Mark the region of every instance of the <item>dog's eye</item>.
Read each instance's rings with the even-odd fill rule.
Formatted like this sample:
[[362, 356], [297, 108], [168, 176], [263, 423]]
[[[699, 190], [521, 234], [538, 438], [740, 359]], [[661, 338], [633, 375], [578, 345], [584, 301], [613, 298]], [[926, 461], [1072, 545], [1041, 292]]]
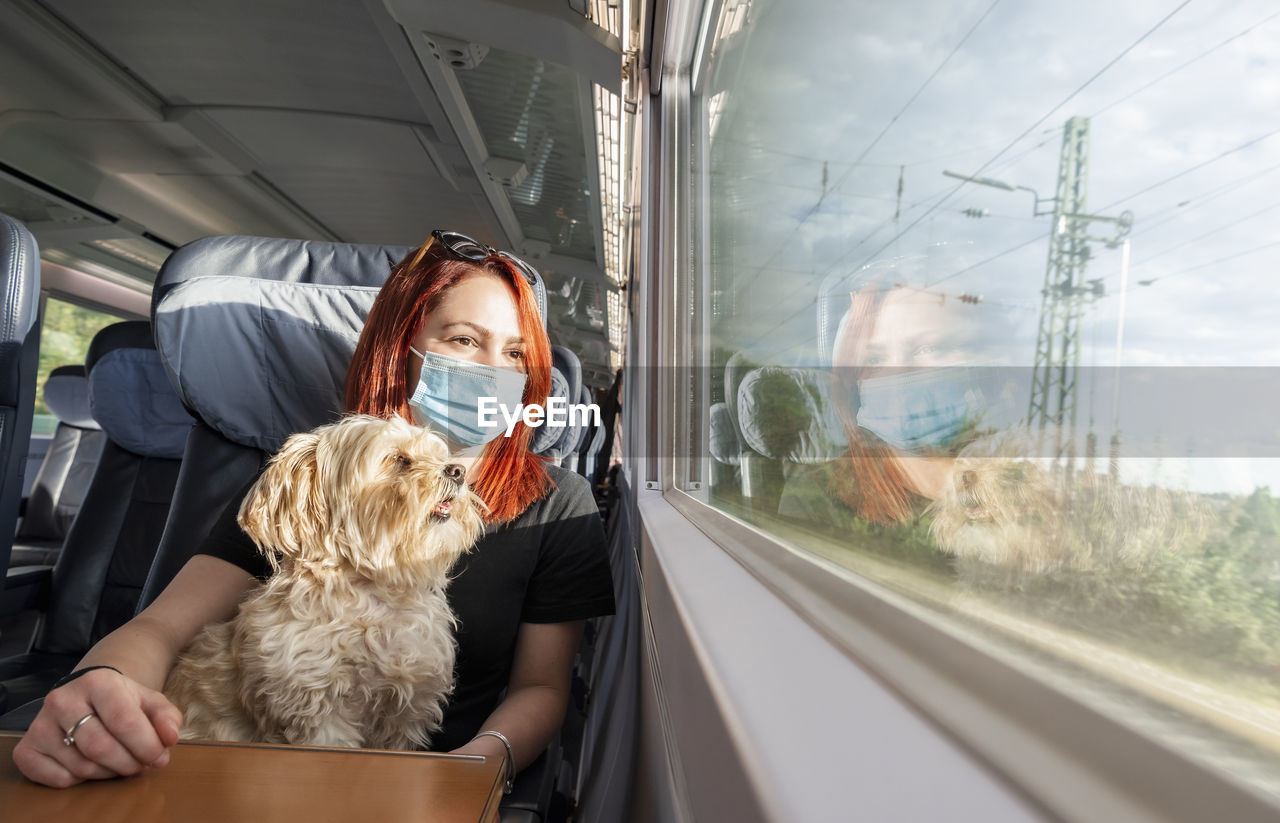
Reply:
[[392, 466], [397, 473], [402, 473], [408, 470], [412, 466], [412, 462], [405, 454], [399, 453], [391, 456], [391, 462]]

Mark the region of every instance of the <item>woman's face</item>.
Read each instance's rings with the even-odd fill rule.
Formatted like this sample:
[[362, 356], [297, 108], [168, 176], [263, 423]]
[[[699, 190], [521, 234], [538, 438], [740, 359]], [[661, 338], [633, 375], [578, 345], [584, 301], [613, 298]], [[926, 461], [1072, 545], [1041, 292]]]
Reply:
[[957, 314], [953, 306], [945, 305], [938, 295], [904, 290], [896, 290], [887, 296], [878, 313], [860, 366], [872, 367], [879, 376], [903, 371], [959, 365], [967, 360], [963, 342], [956, 339], [968, 336], [968, 318]]
[[[439, 306], [425, 317], [423, 325], [413, 339], [411, 346], [421, 352], [430, 352], [469, 362], [524, 372], [525, 342], [521, 336], [516, 305], [508, 285], [496, 275], [478, 272], [466, 277], [444, 293]], [[422, 359], [410, 351], [407, 379], [410, 388], [416, 382], [422, 363]]]

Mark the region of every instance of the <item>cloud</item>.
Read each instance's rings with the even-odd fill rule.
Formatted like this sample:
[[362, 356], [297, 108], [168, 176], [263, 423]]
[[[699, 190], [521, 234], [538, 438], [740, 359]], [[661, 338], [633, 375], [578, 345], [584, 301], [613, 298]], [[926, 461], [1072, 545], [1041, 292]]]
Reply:
[[[1148, 260], [1131, 271], [1124, 356], [1168, 363], [1233, 362], [1240, 365], [1274, 363], [1273, 320], [1255, 321], [1260, 306], [1280, 305], [1280, 247], [1232, 257], [1275, 238], [1280, 211], [1246, 217], [1278, 200], [1272, 185], [1251, 180], [1280, 159], [1280, 119], [1280, 17], [1222, 44], [1275, 12], [1266, 0], [1239, 4], [1227, 11], [1187, 7], [1092, 81], [1087, 82], [1170, 11], [1166, 3], [1001, 4], [969, 35], [989, 1], [949, 3], [947, 15], [922, 2], [859, 4], [832, 0], [804, 5], [757, 3], [752, 24], [712, 70], [713, 87], [727, 89], [725, 111], [711, 155], [712, 236], [726, 252], [712, 264], [720, 289], [748, 283], [736, 299], [737, 327], [757, 348], [814, 355], [818, 290], [827, 275], [892, 270], [943, 292], [981, 294], [988, 303], [1005, 305], [1009, 352], [1031, 358], [1048, 257], [1051, 218], [1032, 216], [1033, 193], [981, 187], [942, 176], [944, 169], [993, 177], [1053, 197], [1064, 121], [1071, 115], [1091, 116], [1087, 208], [1111, 217], [1126, 209], [1134, 212], [1131, 261]], [[1113, 360], [1120, 252], [1094, 239], [1084, 277], [1104, 280], [1107, 296], [1084, 309], [1083, 328], [1100, 339], [1086, 343], [1088, 356]], [[1088, 233], [1099, 239], [1114, 235], [1114, 224], [1097, 221]], [[759, 329], [776, 328], [777, 338], [761, 337]]]

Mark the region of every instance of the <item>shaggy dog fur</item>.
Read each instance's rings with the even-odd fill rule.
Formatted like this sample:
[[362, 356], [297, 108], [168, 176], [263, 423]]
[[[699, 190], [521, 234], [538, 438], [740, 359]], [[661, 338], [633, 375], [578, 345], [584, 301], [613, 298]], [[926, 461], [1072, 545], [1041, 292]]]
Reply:
[[1014, 430], [977, 440], [959, 453], [948, 484], [926, 513], [932, 516], [931, 533], [939, 548], [964, 561], [976, 561], [1013, 572], [1043, 573], [1065, 568], [1081, 571], [1140, 566], [1160, 552], [1173, 552], [1205, 523], [1204, 512], [1193, 496], [1161, 488], [1126, 485], [1083, 468], [1069, 474], [1056, 460], [1032, 456], [1037, 453], [1035, 434]]
[[462, 467], [451, 463], [444, 440], [402, 420], [355, 416], [290, 438], [246, 497], [237, 521], [271, 563], [272, 577], [247, 597], [232, 620], [205, 628], [180, 656], [163, 691], [185, 713], [182, 737], [395, 749], [424, 748], [441, 722], [445, 700], [452, 687], [455, 619], [445, 597], [448, 571], [481, 535], [480, 501], [465, 486]]

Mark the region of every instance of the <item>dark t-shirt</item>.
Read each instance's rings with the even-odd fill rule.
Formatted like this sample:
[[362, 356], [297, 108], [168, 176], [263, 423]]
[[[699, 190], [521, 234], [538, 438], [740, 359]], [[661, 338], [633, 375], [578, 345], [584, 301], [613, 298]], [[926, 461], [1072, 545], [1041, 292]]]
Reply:
[[[614, 613], [614, 595], [602, 523], [588, 483], [582, 476], [556, 466], [546, 467], [555, 487], [514, 520], [488, 529], [473, 549], [453, 569], [447, 597], [459, 620], [454, 691], [446, 706], [442, 728], [432, 738], [432, 749], [444, 752], [468, 743], [492, 711], [509, 680], [519, 623], [557, 623]], [[198, 552], [234, 563], [259, 578], [269, 574], [265, 559], [235, 521], [246, 487], [227, 508]]]

